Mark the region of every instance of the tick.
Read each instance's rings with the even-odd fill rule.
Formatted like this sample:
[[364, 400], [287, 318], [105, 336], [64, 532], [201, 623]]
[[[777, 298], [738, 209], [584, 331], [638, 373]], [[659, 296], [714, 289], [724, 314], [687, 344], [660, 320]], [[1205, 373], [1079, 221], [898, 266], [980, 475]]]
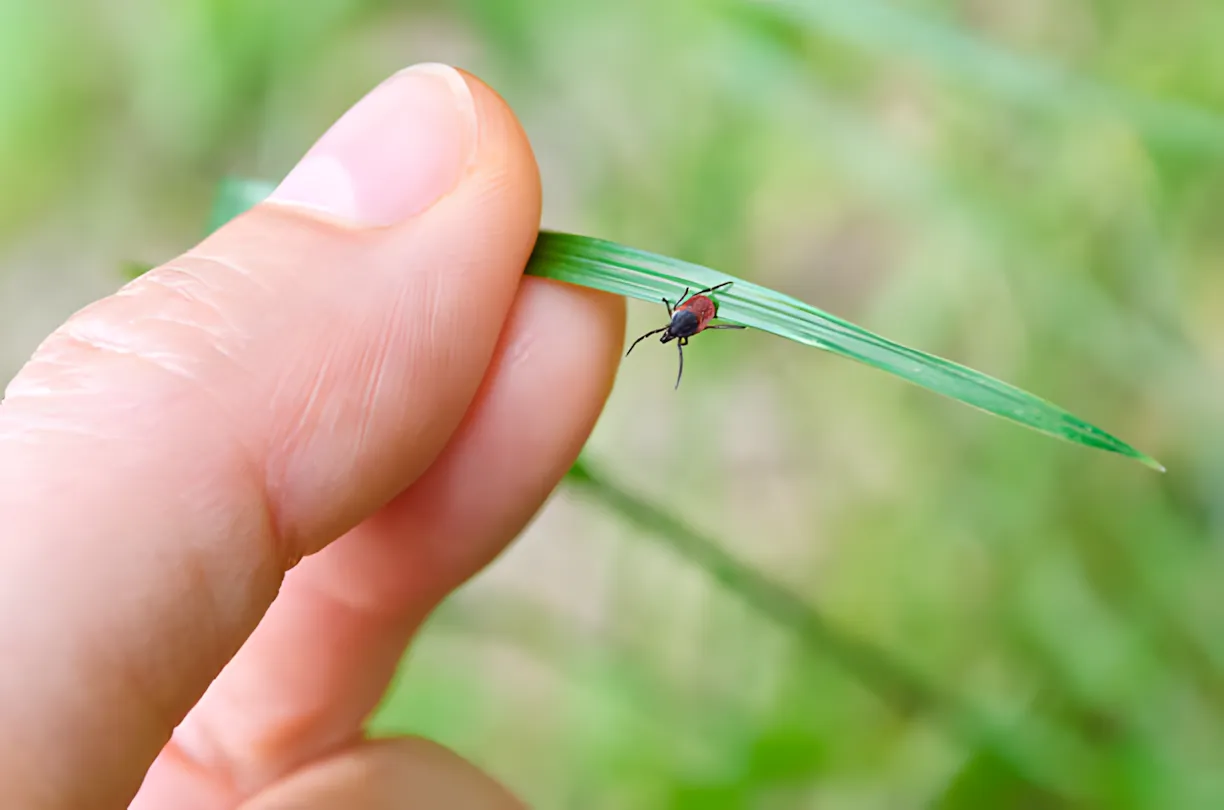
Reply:
[[674, 388], [678, 389], [683, 371], [683, 348], [691, 337], [707, 329], [745, 329], [745, 326], [728, 324], [711, 325], [710, 321], [716, 316], [716, 304], [705, 295], [730, 285], [734, 282], [728, 281], [712, 287], [702, 290], [688, 297], [689, 291], [687, 287], [674, 308], [666, 298], [661, 299], [667, 308], [670, 321], [666, 326], [650, 331], [635, 340], [626, 353], [626, 357], [644, 338], [662, 332], [661, 344], [676, 340], [679, 354], [679, 371]]

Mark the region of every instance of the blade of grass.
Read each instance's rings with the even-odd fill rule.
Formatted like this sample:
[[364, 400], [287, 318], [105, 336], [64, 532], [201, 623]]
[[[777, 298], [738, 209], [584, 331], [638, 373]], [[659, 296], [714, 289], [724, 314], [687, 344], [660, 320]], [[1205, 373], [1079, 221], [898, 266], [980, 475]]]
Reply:
[[663, 540], [670, 548], [776, 622], [791, 629], [811, 648], [829, 653], [843, 664], [861, 682], [902, 715], [937, 712], [950, 700], [881, 651], [835, 628], [817, 611], [724, 551], [722, 545], [696, 532], [681, 520], [614, 484], [585, 459], [579, 459], [564, 478], [568, 485], [612, 510], [630, 522]]
[[[1161, 464], [1118, 438], [1043, 399], [972, 369], [894, 342], [782, 293], [702, 266], [590, 237], [544, 231], [540, 234], [526, 273], [651, 302], [677, 299], [686, 287], [695, 290], [732, 280], [733, 285], [715, 294], [721, 318], [856, 360], [927, 389], [1053, 437], [1076, 444], [1120, 454], [1163, 472]], [[232, 179], [223, 182], [210, 221], [215, 228], [262, 200], [273, 188], [267, 183]]]
[[528, 273], [655, 302], [666, 296], [674, 301], [685, 287], [699, 289], [733, 279], [734, 284], [716, 294], [721, 318], [847, 357], [900, 377], [922, 387], [1051, 436], [1074, 443], [1125, 455], [1163, 472], [1163, 466], [1130, 445], [1053, 404], [1006, 383], [950, 361], [898, 344], [784, 294], [701, 266], [588, 237], [546, 232], [540, 234]]
[[963, 698], [938, 687], [887, 652], [839, 628], [815, 608], [734, 557], [719, 542], [695, 530], [672, 514], [624, 489], [581, 457], [564, 478], [569, 486], [664, 542], [668, 547], [765, 616], [794, 633], [811, 652], [829, 656], [901, 716], [924, 715], [936, 721], [942, 729], [970, 750], [987, 754], [1017, 780], [1032, 785], [1037, 793], [1057, 796], [1060, 801], [1078, 799], [1089, 783], [1084, 746], [1060, 730], [1029, 720], [1022, 726], [988, 717], [981, 709], [971, 706]]

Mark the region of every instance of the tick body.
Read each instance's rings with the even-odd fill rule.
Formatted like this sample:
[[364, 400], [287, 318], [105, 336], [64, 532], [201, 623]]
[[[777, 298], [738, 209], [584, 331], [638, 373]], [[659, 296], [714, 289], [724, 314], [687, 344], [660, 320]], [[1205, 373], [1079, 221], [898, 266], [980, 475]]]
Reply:
[[626, 357], [644, 338], [661, 333], [660, 342], [664, 344], [676, 340], [679, 354], [679, 370], [675, 387], [678, 388], [683, 371], [683, 348], [691, 337], [707, 329], [744, 329], [744, 326], [727, 324], [711, 325], [710, 321], [716, 316], [717, 306], [706, 294], [728, 286], [734, 282], [728, 281], [710, 288], [702, 290], [689, 297], [689, 291], [687, 287], [674, 308], [666, 298], [662, 299], [669, 314], [670, 322], [666, 326], [646, 333], [634, 341], [627, 352]]

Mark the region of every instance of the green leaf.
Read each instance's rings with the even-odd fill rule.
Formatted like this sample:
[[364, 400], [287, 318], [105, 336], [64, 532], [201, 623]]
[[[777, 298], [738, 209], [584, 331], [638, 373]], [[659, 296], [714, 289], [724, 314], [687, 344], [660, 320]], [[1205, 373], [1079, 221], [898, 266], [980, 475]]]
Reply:
[[[540, 233], [526, 273], [647, 301], [677, 300], [686, 287], [695, 291], [733, 280], [734, 284], [714, 294], [720, 319], [758, 329], [867, 364], [927, 389], [1056, 438], [1129, 457], [1163, 473], [1164, 469], [1158, 462], [1123, 441], [1047, 401], [987, 375], [936, 356], [903, 346], [784, 294], [699, 265], [590, 237], [545, 231]], [[262, 182], [231, 179], [222, 184], [210, 221], [214, 228], [247, 210], [270, 193], [272, 186]]]
[[1055, 437], [1128, 456], [1163, 471], [1160, 464], [1119, 439], [1040, 398], [974, 370], [894, 342], [779, 292], [697, 265], [588, 237], [542, 232], [527, 270], [532, 274], [650, 301], [678, 298], [685, 287], [700, 289], [733, 279], [733, 285], [715, 293], [719, 317], [862, 362], [949, 397]]

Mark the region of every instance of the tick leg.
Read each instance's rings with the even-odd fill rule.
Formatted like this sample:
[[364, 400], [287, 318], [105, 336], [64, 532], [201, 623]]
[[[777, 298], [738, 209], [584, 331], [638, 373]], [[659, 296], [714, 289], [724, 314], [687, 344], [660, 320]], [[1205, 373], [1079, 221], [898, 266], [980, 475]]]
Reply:
[[727, 281], [711, 287], [701, 290], [693, 295], [702, 295], [728, 286], [732, 284], [732, 281]]
[[627, 357], [638, 344], [639, 343], [646, 338], [658, 333], [664, 331], [669, 327], [663, 327], [647, 333], [636, 339], [627, 352], [625, 356]]
[[711, 325], [706, 327], [706, 329], [744, 329], [749, 328], [743, 325], [725, 324], [719, 324], [717, 325]]
[[679, 307], [681, 303], [685, 300], [688, 295], [690, 288], [686, 286], [683, 294], [678, 298], [676, 306]]
[[673, 309], [670, 303], [665, 296], [662, 300], [666, 307], [668, 312], [669, 318], [673, 316]]
[[677, 340], [677, 347], [679, 355], [679, 370], [674, 390], [678, 390], [683, 371], [683, 352], [682, 347], [686, 341], [682, 340]]

